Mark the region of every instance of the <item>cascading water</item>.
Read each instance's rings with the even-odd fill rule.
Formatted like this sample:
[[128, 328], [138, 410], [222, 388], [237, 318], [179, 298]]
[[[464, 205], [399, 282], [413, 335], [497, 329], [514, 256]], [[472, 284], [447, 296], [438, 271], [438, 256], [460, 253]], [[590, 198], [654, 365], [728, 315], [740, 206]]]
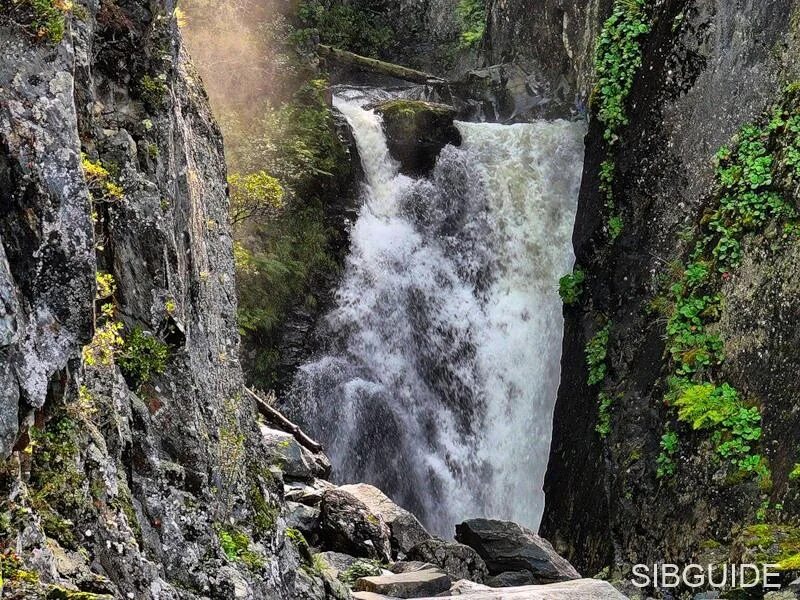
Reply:
[[508, 518], [537, 529], [544, 503], [542, 488], [549, 450], [552, 412], [558, 385], [563, 324], [557, 279], [570, 270], [574, 259], [571, 237], [583, 159], [583, 124], [565, 121], [510, 125], [458, 123], [463, 139], [462, 148], [445, 147], [430, 178], [414, 180], [400, 174], [388, 151], [379, 116], [353, 101], [335, 99], [353, 129], [366, 176], [362, 209], [351, 233], [351, 249], [334, 308], [326, 318], [322, 337], [328, 341], [315, 360], [301, 367], [288, 403], [295, 416], [326, 444], [338, 481], [365, 481], [377, 485], [400, 504], [417, 514], [432, 531], [449, 537], [454, 522], [473, 516]]

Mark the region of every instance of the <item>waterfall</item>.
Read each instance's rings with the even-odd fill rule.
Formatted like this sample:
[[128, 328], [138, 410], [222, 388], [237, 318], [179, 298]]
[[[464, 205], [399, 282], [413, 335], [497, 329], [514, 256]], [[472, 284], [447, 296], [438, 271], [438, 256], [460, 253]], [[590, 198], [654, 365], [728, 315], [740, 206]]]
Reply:
[[313, 360], [300, 368], [287, 404], [294, 416], [323, 441], [334, 464], [334, 477], [341, 482], [365, 481], [377, 485], [401, 505], [418, 515], [432, 531], [450, 538], [456, 521], [477, 516], [507, 518], [537, 529], [544, 504], [542, 486], [549, 453], [552, 415], [559, 379], [563, 326], [557, 282], [574, 263], [571, 238], [582, 167], [584, 125], [566, 120], [512, 125], [457, 123], [464, 139], [461, 148], [445, 147], [430, 178], [414, 180], [400, 174], [388, 151], [379, 117], [355, 100], [335, 99], [353, 129], [365, 173], [362, 208], [351, 232], [351, 247], [334, 308], [326, 317], [320, 337], [326, 341]]

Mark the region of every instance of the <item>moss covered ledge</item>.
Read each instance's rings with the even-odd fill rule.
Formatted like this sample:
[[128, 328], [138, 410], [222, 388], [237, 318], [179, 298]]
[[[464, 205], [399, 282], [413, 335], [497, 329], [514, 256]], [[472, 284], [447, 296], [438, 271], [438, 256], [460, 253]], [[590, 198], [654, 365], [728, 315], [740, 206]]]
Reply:
[[400, 162], [402, 172], [409, 175], [422, 175], [432, 170], [441, 151], [448, 143], [458, 147], [462, 141], [460, 133], [454, 124], [456, 109], [448, 105], [415, 100], [397, 99], [378, 104], [374, 109], [382, 118], [391, 156]]

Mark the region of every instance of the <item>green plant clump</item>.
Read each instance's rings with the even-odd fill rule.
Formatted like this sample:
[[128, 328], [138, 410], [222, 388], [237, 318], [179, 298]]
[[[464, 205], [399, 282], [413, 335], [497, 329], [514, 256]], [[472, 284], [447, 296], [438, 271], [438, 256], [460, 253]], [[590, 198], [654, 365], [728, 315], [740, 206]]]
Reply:
[[122, 349], [119, 354], [117, 361], [124, 375], [136, 382], [137, 387], [149, 382], [153, 376], [164, 372], [169, 354], [168, 346], [148, 332], [139, 327], [135, 327], [125, 339]]
[[611, 432], [611, 410], [613, 406], [613, 398], [608, 392], [601, 392], [598, 397], [599, 402], [598, 421], [595, 430], [600, 435], [601, 439], [605, 439]]
[[583, 291], [583, 287], [586, 277], [585, 272], [579, 268], [575, 268], [572, 273], [564, 276], [559, 280], [559, 294], [564, 304], [568, 306], [574, 305], [579, 301]]
[[596, 333], [589, 341], [586, 346], [585, 353], [588, 370], [588, 377], [587, 382], [590, 386], [599, 384], [604, 381], [607, 373], [607, 367], [606, 363], [608, 342], [612, 323], [608, 322], [605, 326]]
[[733, 463], [741, 474], [757, 473], [763, 487], [771, 485], [771, 476], [767, 461], [757, 450], [762, 434], [762, 416], [756, 402], [746, 400], [737, 389], [713, 374], [724, 361], [724, 341], [711, 329], [721, 316], [723, 297], [717, 291], [721, 282], [728, 279], [741, 262], [745, 235], [762, 232], [771, 223], [782, 224], [784, 232], [797, 221], [797, 211], [787, 197], [791, 197], [796, 183], [793, 149], [800, 144], [800, 121], [793, 120], [800, 104], [800, 92], [789, 88], [785, 90], [783, 99], [771, 113], [763, 126], [751, 124], [743, 126], [731, 145], [717, 151], [714, 197], [717, 201], [716, 208], [704, 215], [694, 248], [679, 278], [670, 288], [672, 310], [667, 323], [667, 347], [675, 368], [666, 402], [678, 408], [678, 419], [690, 424], [694, 430], [709, 432], [718, 456]]
[[667, 431], [662, 437], [660, 443], [661, 452], [657, 458], [657, 478], [661, 479], [670, 477], [674, 475], [676, 471], [676, 466], [674, 457], [678, 450], [679, 442], [677, 434], [673, 431]]
[[376, 576], [382, 574], [382, 565], [378, 561], [362, 559], [355, 562], [349, 567], [343, 571], [339, 573], [338, 578], [342, 583], [352, 587], [358, 579], [365, 577]]
[[592, 102], [596, 105], [598, 119], [605, 125], [604, 138], [611, 143], [615, 142], [617, 129], [629, 123], [625, 104], [632, 88], [635, 73], [642, 66], [642, 53], [640, 45], [640, 37], [650, 32], [651, 25], [646, 13], [646, 0], [615, 0], [611, 15], [604, 24], [599, 39], [595, 56], [595, 70], [597, 82], [593, 92]]
[[243, 564], [252, 570], [260, 570], [265, 564], [264, 559], [257, 553], [249, 549], [250, 543], [250, 539], [244, 532], [237, 528], [228, 526], [218, 528], [218, 536], [222, 550], [229, 560], [239, 562]]

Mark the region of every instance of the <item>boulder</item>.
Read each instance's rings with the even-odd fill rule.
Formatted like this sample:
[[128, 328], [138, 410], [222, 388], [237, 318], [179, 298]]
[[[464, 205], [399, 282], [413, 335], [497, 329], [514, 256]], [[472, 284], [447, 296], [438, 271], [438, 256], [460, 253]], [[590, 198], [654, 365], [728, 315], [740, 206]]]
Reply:
[[386, 595], [395, 598], [418, 598], [436, 595], [449, 590], [452, 581], [447, 575], [439, 570], [433, 569], [397, 574], [393, 574], [362, 578], [356, 581], [355, 587], [356, 591], [363, 591]]
[[375, 111], [382, 117], [390, 155], [400, 163], [402, 172], [409, 175], [424, 175], [432, 170], [442, 148], [449, 144], [459, 146], [462, 141], [461, 134], [453, 123], [457, 112], [452, 106], [416, 100], [397, 99], [381, 103], [375, 107]]
[[315, 535], [319, 527], [321, 510], [320, 509], [295, 502], [287, 501], [285, 511], [286, 526], [302, 531], [308, 540]]
[[269, 459], [279, 467], [286, 477], [309, 481], [319, 478], [324, 479], [330, 475], [331, 467], [329, 459], [323, 453], [313, 453], [299, 443], [292, 434], [260, 425], [262, 439]]
[[336, 486], [322, 479], [315, 479], [309, 483], [298, 481], [287, 482], [283, 487], [284, 491], [284, 498], [288, 501], [292, 501], [309, 506], [319, 507], [324, 492], [330, 489], [335, 489]]
[[372, 513], [361, 500], [341, 489], [333, 489], [325, 492], [321, 501], [320, 531], [323, 543], [327, 548], [360, 557], [372, 558], [383, 561], [389, 561], [391, 557], [390, 530], [381, 517]]
[[397, 505], [379, 489], [371, 485], [360, 483], [351, 485], [344, 485], [339, 488], [361, 500], [372, 513], [382, 518], [385, 523], [390, 527], [392, 547], [395, 554], [401, 553], [406, 554], [416, 545], [432, 537], [417, 519], [409, 512]]
[[568, 561], [557, 554], [550, 543], [533, 532], [515, 523], [508, 521], [484, 519], [470, 519], [456, 526], [456, 540], [475, 549], [485, 562], [490, 574], [495, 575], [508, 571], [530, 571], [536, 584], [542, 584], [579, 579], [580, 575]]
[[491, 588], [499, 588], [516, 587], [534, 584], [534, 578], [531, 571], [506, 571], [490, 577], [483, 582]]
[[465, 579], [479, 583], [483, 583], [488, 574], [487, 566], [476, 550], [460, 543], [446, 542], [439, 539], [429, 539], [417, 545], [409, 551], [407, 556], [409, 560], [425, 562], [434, 564], [445, 572], [454, 580]]
[[317, 553], [323, 561], [328, 565], [329, 569], [333, 574], [333, 576], [338, 577], [338, 574], [346, 570], [355, 563], [359, 559], [350, 555], [338, 552], [330, 551]]
[[391, 572], [396, 574], [413, 572], [425, 570], [437, 569], [437, 566], [430, 563], [418, 561], [399, 561], [392, 564], [389, 569]]
[[627, 600], [629, 599], [607, 582], [593, 579], [581, 579], [551, 584], [495, 589], [469, 582], [457, 582], [450, 590], [447, 595], [440, 595], [435, 598], [425, 598], [421, 600], [441, 600], [441, 598], [459, 598], [467, 600]]

